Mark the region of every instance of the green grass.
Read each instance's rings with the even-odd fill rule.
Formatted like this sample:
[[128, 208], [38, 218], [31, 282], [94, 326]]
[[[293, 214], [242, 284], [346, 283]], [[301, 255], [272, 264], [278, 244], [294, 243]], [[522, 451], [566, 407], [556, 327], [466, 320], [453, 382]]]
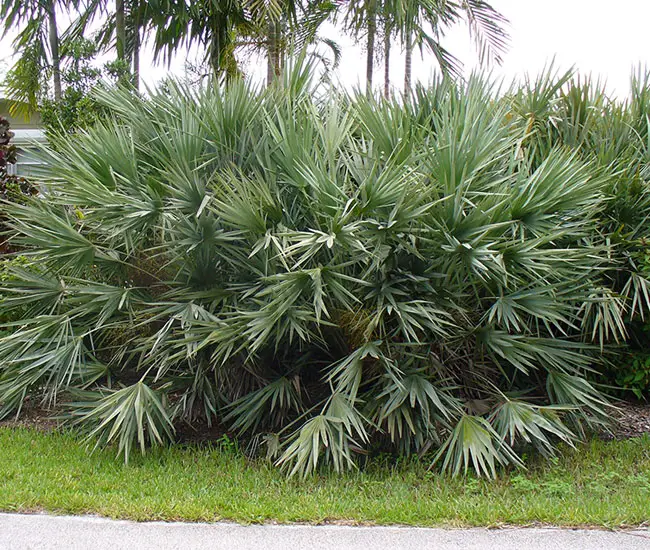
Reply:
[[530, 463], [528, 471], [503, 473], [494, 481], [472, 478], [452, 479], [427, 471], [426, 463], [409, 462], [390, 468], [376, 462], [364, 470], [342, 475], [329, 474], [302, 479], [288, 479], [267, 463], [247, 460], [230, 446], [162, 449], [144, 457], [137, 456], [126, 466], [110, 452], [88, 453], [86, 446], [70, 433], [46, 433], [24, 428], [0, 428], [0, 509], [7, 511], [45, 510], [60, 513], [95, 513], [110, 517], [143, 520], [178, 520], [197, 521], [232, 520], [242, 522], [318, 522], [337, 520], [383, 524], [434, 525], [483, 525], [543, 523], [613, 527], [637, 525], [650, 520], [650, 437], [616, 442], [592, 441], [575, 451], [567, 450], [557, 461]]

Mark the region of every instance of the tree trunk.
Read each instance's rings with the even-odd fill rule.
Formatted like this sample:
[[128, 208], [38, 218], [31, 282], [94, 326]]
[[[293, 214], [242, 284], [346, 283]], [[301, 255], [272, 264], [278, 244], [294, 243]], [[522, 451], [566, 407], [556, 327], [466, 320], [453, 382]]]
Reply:
[[140, 85], [140, 45], [141, 40], [140, 39], [139, 28], [136, 26], [134, 29], [133, 59], [133, 84], [136, 91], [139, 91]]
[[388, 24], [385, 28], [384, 45], [384, 95], [387, 100], [390, 96], [390, 59], [391, 37], [390, 28]]
[[274, 63], [273, 58], [274, 44], [274, 40], [273, 23], [269, 20], [267, 27], [267, 45], [267, 86], [270, 86], [274, 79]]
[[368, 12], [367, 16], [368, 18], [367, 55], [366, 78], [366, 91], [367, 95], [371, 95], [372, 93], [375, 45], [376, 27], [376, 20], [375, 5], [373, 0], [371, 0], [368, 6]]
[[54, 94], [55, 100], [60, 101], [62, 94], [59, 45], [59, 41], [56, 17], [56, 6], [54, 0], [48, 3], [47, 11], [48, 15], [48, 36], [52, 59], [52, 66], [54, 90]]
[[140, 85], [140, 61], [141, 39], [140, 31], [143, 20], [143, 4], [138, 0], [130, 0], [130, 14], [129, 29], [133, 36], [131, 57], [132, 63], [132, 83], [136, 91], [139, 91]]
[[406, 38], [405, 66], [404, 89], [404, 93], [406, 94], [410, 93], [411, 89], [412, 65], [412, 61], [413, 47], [412, 38], [409, 33]]
[[116, 52], [118, 61], [126, 61], [126, 32], [125, 9], [125, 0], [116, 0], [116, 16], [115, 20], [116, 44]]
[[211, 31], [209, 49], [209, 62], [214, 79], [218, 80], [222, 72], [222, 48], [221, 37], [219, 33], [219, 29], [212, 28]]
[[280, 76], [281, 72], [280, 45], [280, 23], [269, 18], [267, 35], [267, 84], [269, 85]]
[[275, 33], [274, 22], [269, 18], [267, 29], [267, 85], [270, 86], [274, 80], [275, 74], [275, 62], [274, 58], [276, 47], [275, 43], [276, 37]]

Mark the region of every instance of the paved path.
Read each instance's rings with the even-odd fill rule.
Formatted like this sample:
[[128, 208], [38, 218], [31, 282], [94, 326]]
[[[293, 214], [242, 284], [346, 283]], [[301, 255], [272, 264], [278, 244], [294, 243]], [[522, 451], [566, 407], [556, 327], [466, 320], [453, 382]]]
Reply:
[[543, 528], [473, 529], [454, 530], [392, 527], [292, 526], [259, 525], [245, 526], [230, 524], [139, 523], [127, 521], [115, 521], [92, 517], [4, 514], [0, 514], [0, 550], [200, 550], [334, 550], [556, 550], [650, 550], [650, 530], [616, 532]]

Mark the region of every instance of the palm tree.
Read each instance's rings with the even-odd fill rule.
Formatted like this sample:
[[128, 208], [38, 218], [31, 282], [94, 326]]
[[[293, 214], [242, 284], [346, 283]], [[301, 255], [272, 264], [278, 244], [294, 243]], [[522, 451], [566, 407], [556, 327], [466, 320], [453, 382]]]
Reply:
[[291, 0], [245, 0], [244, 5], [245, 12], [249, 17], [250, 26], [243, 29], [237, 41], [237, 46], [263, 53], [267, 61], [267, 85], [277, 80], [286, 64], [288, 55], [299, 55], [311, 46], [323, 44], [330, 48], [334, 55], [334, 62], [338, 62], [340, 51], [338, 45], [330, 40], [322, 39], [318, 34], [323, 23], [333, 17], [337, 10], [337, 4], [328, 0], [307, 0], [303, 2], [295, 2]]
[[444, 73], [460, 75], [460, 62], [440, 44], [446, 29], [464, 18], [479, 50], [482, 61], [500, 61], [507, 44], [507, 35], [503, 28], [507, 20], [484, 0], [382, 0], [349, 0], [343, 16], [343, 25], [358, 41], [363, 37], [366, 41], [366, 92], [370, 93], [373, 83], [377, 27], [377, 18], [380, 17], [384, 34], [384, 94], [387, 95], [389, 89], [390, 37], [395, 32], [400, 38], [405, 48], [405, 92], [410, 91], [412, 78], [412, 62], [413, 50], [417, 46], [422, 52], [425, 48], [433, 54]]
[[116, 0], [115, 19], [115, 44], [117, 59], [123, 61], [127, 58], [125, 56], [126, 52], [126, 23], [125, 4], [125, 0]]
[[383, 51], [384, 59], [384, 98], [390, 98], [390, 58], [392, 34], [392, 22], [384, 15], [383, 29], [384, 45]]
[[[154, 48], [154, 58], [169, 62], [176, 51], [198, 45], [205, 48], [205, 59], [213, 75], [230, 77], [239, 73], [235, 52], [240, 46], [264, 51], [267, 55], [269, 81], [279, 75], [290, 47], [298, 50], [316, 41], [318, 28], [334, 11], [335, 5], [328, 1], [311, 0], [299, 5], [289, 0], [205, 0], [196, 2], [184, 0], [126, 0], [118, 2], [116, 11], [108, 15], [96, 37], [101, 47], [116, 50], [117, 60], [130, 69], [136, 88], [139, 80], [139, 50], [145, 36], [151, 36]], [[75, 23], [71, 32], [83, 35], [94, 20], [107, 16], [105, 0], [92, 0]]]
[[57, 24], [57, 10], [67, 6], [62, 0], [3, 0], [0, 4], [0, 15], [3, 37], [16, 28], [20, 29], [12, 45], [20, 56], [6, 76], [5, 87], [12, 98], [25, 104], [32, 110], [36, 107], [44, 73], [51, 73], [54, 98], [60, 100], [62, 92], [61, 76], [60, 39]]
[[132, 65], [133, 83], [136, 89], [139, 90], [140, 80], [140, 53], [142, 42], [142, 35], [148, 28], [147, 20], [149, 16], [148, 13], [148, 2], [141, 0], [132, 0], [130, 23], [130, 35], [132, 38]]
[[[437, 52], [441, 51], [438, 38], [441, 32], [441, 24], [450, 23], [452, 19], [450, 12], [445, 10], [445, 5], [440, 13], [440, 7], [446, 1], [432, 0], [401, 0], [396, 3], [393, 15], [396, 20], [395, 25], [398, 29], [404, 46], [405, 56], [405, 65], [404, 88], [405, 93], [409, 92], [411, 88], [413, 50], [416, 42], [421, 46], [424, 41], [429, 41], [429, 45], [432, 51]], [[439, 62], [440, 66], [447, 70], [452, 67], [455, 63], [448, 63], [449, 56], [443, 56], [443, 62]], [[427, 25], [431, 28], [427, 33], [424, 29]], [[441, 21], [441, 15], [446, 18]]]
[[407, 94], [411, 89], [412, 64], [413, 44], [413, 37], [411, 32], [406, 32], [405, 37], [405, 67], [404, 86], [404, 90]]
[[196, 44], [205, 45], [207, 53], [206, 57], [215, 74], [233, 76], [239, 72], [235, 55], [236, 50], [244, 48], [264, 52], [267, 59], [267, 82], [275, 80], [281, 72], [289, 52], [299, 52], [316, 43], [323, 42], [334, 52], [335, 62], [340, 54], [338, 46], [331, 41], [319, 39], [318, 32], [320, 27], [336, 10], [336, 3], [325, 0], [310, 0], [300, 3], [290, 0], [204, 0], [197, 2], [186, 2], [182, 0], [156, 0], [147, 4], [151, 15], [148, 20], [153, 33], [155, 53], [167, 60], [180, 48]]
[[106, 0], [92, 0], [74, 24], [74, 33], [83, 35], [94, 20], [101, 18], [105, 19], [95, 38], [101, 47], [115, 50], [119, 70], [131, 73], [134, 86], [138, 89], [140, 77], [140, 50], [145, 37], [150, 36], [153, 42], [155, 60], [169, 62], [177, 51], [197, 45], [203, 46], [205, 50], [205, 60], [215, 76], [236, 74], [237, 70], [234, 54], [235, 37], [248, 23], [242, 4], [237, 0], [202, 0], [198, 1], [180, 0], [117, 0], [115, 12], [107, 14]]
[[140, 74], [140, 51], [142, 39], [141, 35], [149, 29], [149, 3], [142, 0], [117, 0], [115, 16], [115, 40], [117, 60], [122, 62], [125, 67], [129, 67], [132, 82], [135, 88], [139, 90]]
[[410, 93], [412, 78], [412, 61], [413, 49], [417, 46], [421, 51], [426, 49], [433, 54], [443, 72], [455, 75], [459, 75], [460, 67], [458, 60], [441, 45], [445, 30], [451, 26], [465, 20], [478, 49], [482, 62], [501, 62], [501, 57], [507, 46], [508, 37], [503, 27], [508, 21], [485, 0], [397, 0], [394, 5], [393, 16], [405, 50], [405, 68], [404, 89], [405, 93]]
[[[92, 35], [100, 50], [114, 50], [117, 62], [113, 67], [121, 82], [131, 81], [134, 87], [138, 90], [140, 82], [140, 52], [143, 40], [155, 25], [165, 25], [173, 15], [179, 21], [187, 20], [187, 14], [176, 12], [162, 12], [166, 9], [170, 10], [173, 5], [139, 0], [117, 0], [113, 12], [109, 11], [107, 0], [89, 0], [66, 33], [65, 39], [74, 39], [84, 36], [93, 23], [98, 20], [102, 21], [100, 28]], [[179, 9], [185, 4], [174, 4], [174, 9]], [[165, 39], [171, 43], [173, 39], [170, 33]], [[174, 32], [182, 34], [181, 29], [176, 28]], [[156, 55], [160, 55], [160, 50], [156, 50]], [[158, 42], [157, 47], [162, 48]]]
[[375, 55], [377, 28], [377, 15], [382, 15], [380, 0], [350, 0], [342, 17], [342, 23], [345, 29], [358, 41], [365, 36], [366, 44], [366, 94], [371, 95], [374, 76]]
[[367, 87], [366, 93], [370, 95], [373, 81], [374, 60], [375, 50], [375, 43], [377, 24], [377, 4], [376, 0], [366, 0], [367, 24], [367, 54], [366, 65]]
[[80, 39], [87, 39], [85, 35], [96, 20], [102, 21], [99, 29], [93, 32], [92, 41], [96, 43], [99, 51], [115, 50], [116, 60], [112, 68], [116, 73], [120, 82], [125, 83], [130, 80], [137, 89], [139, 85], [139, 63], [141, 36], [148, 28], [148, 3], [140, 0], [116, 0], [114, 11], [110, 12], [107, 0], [87, 0], [76, 14], [75, 18], [63, 34], [62, 40], [65, 44]]
[[267, 86], [280, 77], [285, 59], [285, 53], [290, 32], [296, 28], [296, 22], [298, 14], [298, 4], [292, 0], [245, 0], [243, 4], [244, 10], [248, 17], [250, 26], [240, 38], [240, 42], [245, 41], [246, 45], [264, 53], [266, 57], [267, 69]]

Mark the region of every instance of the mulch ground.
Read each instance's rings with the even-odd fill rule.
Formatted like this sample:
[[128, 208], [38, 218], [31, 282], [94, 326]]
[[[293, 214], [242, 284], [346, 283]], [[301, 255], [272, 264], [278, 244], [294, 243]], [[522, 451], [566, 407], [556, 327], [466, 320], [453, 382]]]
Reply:
[[22, 410], [19, 418], [10, 416], [4, 420], [0, 421], [0, 427], [26, 427], [39, 429], [45, 431], [50, 431], [58, 427], [59, 421], [54, 418], [60, 411], [48, 410], [39, 407], [31, 406], [27, 402]]
[[625, 439], [633, 437], [637, 437], [650, 432], [650, 403], [646, 402], [619, 402], [612, 414], [615, 421], [610, 428], [611, 433], [602, 435], [604, 438], [613, 439]]
[[[625, 439], [650, 434], [650, 402], [630, 402], [622, 401], [617, 404], [611, 415], [614, 420], [608, 430], [598, 435], [604, 439]], [[26, 406], [23, 410], [19, 419], [11, 418], [0, 421], [0, 427], [28, 427], [48, 431], [55, 429], [59, 426], [59, 421], [55, 418], [60, 411], [49, 411], [35, 406]], [[177, 442], [182, 443], [199, 443], [217, 440], [226, 433], [220, 425], [207, 426], [198, 424], [193, 427], [186, 425], [177, 426]]]

